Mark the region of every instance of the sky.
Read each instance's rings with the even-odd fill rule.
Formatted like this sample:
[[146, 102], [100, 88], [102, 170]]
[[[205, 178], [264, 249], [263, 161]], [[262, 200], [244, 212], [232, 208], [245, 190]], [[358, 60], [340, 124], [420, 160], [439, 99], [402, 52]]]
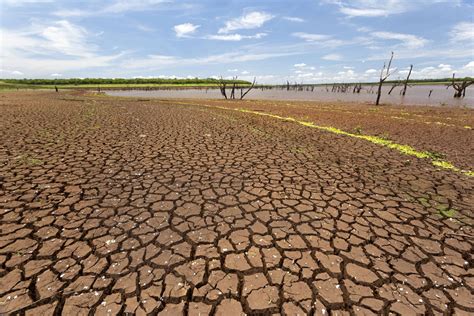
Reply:
[[100, 0], [57, 1], [53, 0], [0, 0], [0, 78], [82, 78], [101, 77], [105, 78], [160, 77], [195, 78], [219, 77], [252, 80], [255, 76], [258, 83], [283, 83], [287, 81], [302, 83], [347, 82], [364, 82], [377, 80], [384, 63], [394, 51], [392, 79], [404, 78], [413, 63], [412, 78], [440, 78], [453, 76], [474, 76], [474, 0], [248, 0]]

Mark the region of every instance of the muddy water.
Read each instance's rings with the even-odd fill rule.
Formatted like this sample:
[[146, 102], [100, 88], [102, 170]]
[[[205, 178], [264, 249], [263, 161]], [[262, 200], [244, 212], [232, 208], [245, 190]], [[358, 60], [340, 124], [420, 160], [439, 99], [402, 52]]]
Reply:
[[[474, 108], [474, 87], [468, 88], [465, 98], [457, 99], [453, 98], [454, 90], [443, 85], [419, 85], [409, 87], [405, 96], [400, 95], [401, 87], [396, 88], [388, 95], [391, 86], [383, 87], [381, 103], [405, 105], [457, 106], [462, 106]], [[246, 99], [300, 100], [327, 101], [340, 101], [374, 103], [376, 98], [376, 87], [365, 86], [359, 94], [355, 93], [334, 93], [330, 91], [331, 87], [328, 87], [329, 91], [324, 87], [314, 87], [314, 91], [299, 91], [275, 89], [254, 89], [247, 95]], [[148, 97], [165, 98], [193, 98], [222, 99], [219, 89], [177, 89], [175, 90], [133, 90], [107, 91], [106, 93], [113, 96]], [[241, 95], [239, 91], [236, 95]]]

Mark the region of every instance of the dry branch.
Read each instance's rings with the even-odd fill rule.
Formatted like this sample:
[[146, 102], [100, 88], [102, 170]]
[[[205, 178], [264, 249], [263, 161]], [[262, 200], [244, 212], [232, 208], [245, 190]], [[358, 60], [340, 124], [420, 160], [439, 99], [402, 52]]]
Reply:
[[245, 93], [241, 94], [241, 95], [240, 99], [242, 100], [248, 93], [249, 92], [254, 88], [256, 82], [256, 78], [255, 76], [251, 86], [247, 89]]
[[384, 64], [380, 74], [379, 86], [378, 87], [377, 94], [376, 105], [379, 105], [380, 103], [380, 99], [382, 90], [382, 86], [383, 84], [392, 73], [390, 71], [391, 66], [394, 55], [393, 51], [391, 54], [391, 56], [387, 67], [385, 63]]

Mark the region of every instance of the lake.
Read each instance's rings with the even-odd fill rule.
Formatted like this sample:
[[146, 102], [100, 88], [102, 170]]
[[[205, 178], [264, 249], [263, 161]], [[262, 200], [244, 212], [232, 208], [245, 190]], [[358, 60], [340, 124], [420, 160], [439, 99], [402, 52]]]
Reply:
[[[381, 99], [381, 103], [400, 105], [419, 105], [442, 106], [462, 106], [474, 108], [474, 85], [467, 89], [465, 97], [460, 99], [453, 98], [454, 90], [451, 86], [448, 90], [445, 85], [415, 85], [408, 88], [405, 96], [400, 95], [401, 87], [397, 87], [388, 95], [391, 85], [383, 86]], [[343, 93], [339, 92], [331, 92], [331, 86], [328, 86], [328, 92], [325, 86], [316, 86], [313, 91], [300, 91], [281, 89], [267, 89], [255, 88], [247, 94], [246, 99], [294, 100], [317, 101], [340, 101], [370, 103], [375, 103], [377, 86], [364, 86], [360, 93], [352, 93], [352, 88], [349, 88], [350, 92]], [[206, 89], [177, 89], [143, 90], [109, 90], [105, 92], [109, 95], [116, 96], [160, 98], [192, 98], [215, 99], [222, 99], [219, 89], [212, 88]], [[240, 96], [240, 90], [235, 95]], [[227, 94], [230, 95], [230, 88]]]

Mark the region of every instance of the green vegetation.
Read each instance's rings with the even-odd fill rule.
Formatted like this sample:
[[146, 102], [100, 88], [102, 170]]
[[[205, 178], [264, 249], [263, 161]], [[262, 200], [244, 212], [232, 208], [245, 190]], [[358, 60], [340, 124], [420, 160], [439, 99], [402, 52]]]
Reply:
[[20, 156], [15, 158], [17, 161], [17, 163], [31, 166], [40, 165], [44, 163], [41, 159], [38, 159], [32, 156], [27, 154], [28, 155], [22, 155]]
[[421, 204], [425, 207], [431, 207], [431, 204], [427, 201], [429, 200], [423, 197], [419, 198], [418, 199], [418, 200], [420, 203]]
[[[443, 84], [448, 84], [452, 83], [452, 78], [441, 78], [439, 79], [414, 79], [408, 80], [408, 84], [424, 85]], [[474, 78], [468, 77], [464, 77], [466, 78], [457, 78], [454, 80], [459, 81], [468, 80], [473, 80]], [[391, 81], [386, 81], [387, 84], [391, 83], [392, 84], [397, 82], [399, 80], [389, 80]]]
[[445, 158], [447, 157], [443, 154], [438, 152], [432, 151], [426, 151], [426, 155], [427, 153], [429, 157], [430, 158], [434, 160], [440, 160]]
[[455, 216], [457, 212], [455, 209], [448, 208], [450, 207], [446, 205], [439, 205], [437, 208], [437, 209], [439, 213], [442, 217], [451, 218], [455, 217]]
[[[97, 89], [98, 87], [106, 89], [107, 88], [136, 88], [159, 87], [217, 87], [219, 80], [211, 78], [199, 79], [201, 78], [185, 79], [140, 78], [127, 79], [121, 78], [86, 78], [82, 79], [78, 78], [73, 78], [69, 79], [2, 79], [0, 82], [0, 89], [15, 89], [34, 88], [51, 89], [56, 86], [61, 89], [78, 88], [89, 89], [87, 88]], [[250, 82], [242, 80], [237, 80], [236, 83], [240, 85], [250, 85]], [[227, 83], [232, 83], [235, 81], [229, 80], [223, 80]]]
[[43, 88], [40, 86], [35, 86], [24, 84], [7, 83], [5, 82], [0, 81], [0, 91], [5, 90], [27, 89], [36, 89]]

